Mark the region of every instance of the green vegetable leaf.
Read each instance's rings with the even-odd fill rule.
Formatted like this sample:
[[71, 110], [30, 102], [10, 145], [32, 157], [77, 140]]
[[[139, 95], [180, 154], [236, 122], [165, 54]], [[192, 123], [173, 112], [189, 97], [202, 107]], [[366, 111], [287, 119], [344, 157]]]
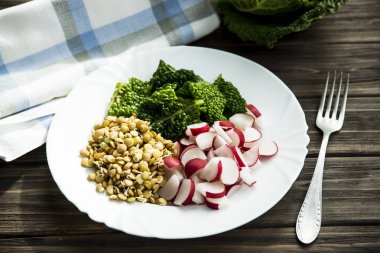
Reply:
[[[227, 0], [219, 0], [219, 6], [223, 13], [223, 22], [230, 31], [235, 34], [244, 41], [252, 41], [260, 45], [264, 45], [271, 49], [278, 40], [288, 34], [306, 29], [315, 22], [328, 14], [336, 11], [347, 0], [332, 0], [310, 1], [299, 1], [302, 2], [309, 3], [296, 10], [287, 6], [289, 13], [280, 17], [267, 16], [265, 17], [248, 13], [243, 13], [238, 10]], [[277, 12], [273, 12], [273, 6], [267, 7], [269, 12], [267, 13], [260, 13], [267, 15], [272, 13], [275, 14], [279, 14]], [[246, 0], [249, 2], [258, 2], [254, 0]], [[260, 5], [263, 12], [264, 5]], [[253, 10], [247, 10], [250, 12], [257, 12]], [[279, 12], [284, 15], [286, 8], [283, 13]], [[275, 1], [279, 3], [283, 1]], [[267, 2], [265, 1], [257, 1], [260, 2]], [[236, 0], [235, 2], [240, 2]]]
[[[139, 94], [138, 92], [134, 91], [133, 86], [131, 81], [127, 83], [117, 83], [110, 103], [108, 111], [108, 115], [119, 116], [129, 116], [133, 113], [135, 113], [139, 111], [140, 106], [144, 100], [144, 96]], [[135, 79], [133, 82], [137, 82]]]
[[246, 101], [240, 94], [240, 93], [236, 87], [234, 87], [232, 83], [227, 81], [223, 79], [221, 73], [215, 81], [214, 84], [223, 95], [227, 101], [224, 110], [223, 114], [228, 118], [237, 113], [245, 112], [246, 111], [245, 104], [246, 106]]
[[214, 121], [222, 120], [226, 119], [223, 113], [226, 102], [226, 100], [223, 95], [218, 89], [217, 86], [213, 86], [208, 83], [204, 81], [189, 83], [189, 89], [192, 95], [196, 100], [200, 100], [205, 101], [201, 108], [202, 113], [200, 118], [212, 125]]

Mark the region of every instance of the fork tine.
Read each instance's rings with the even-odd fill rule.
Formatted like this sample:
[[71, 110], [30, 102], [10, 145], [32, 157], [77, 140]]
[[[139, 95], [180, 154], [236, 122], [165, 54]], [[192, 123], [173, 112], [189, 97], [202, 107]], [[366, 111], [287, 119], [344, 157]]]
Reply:
[[336, 71], [334, 71], [334, 75], [333, 82], [329, 98], [327, 108], [325, 114], [325, 118], [326, 116], [328, 117], [330, 116], [330, 112], [333, 98], [335, 85], [336, 79]]
[[339, 102], [341, 89], [343, 76], [343, 72], [340, 72], [340, 79], [338, 91], [336, 95], [336, 100], [334, 106], [334, 108], [332, 116], [333, 119], [337, 119], [336, 118]]
[[318, 112], [318, 117], [321, 117], [323, 112], [325, 101], [326, 96], [328, 87], [330, 73], [328, 72], [327, 71], [327, 76], [324, 92], [322, 97], [321, 100]]
[[345, 112], [347, 99], [349, 84], [349, 80], [350, 76], [351, 75], [347, 74], [347, 79], [345, 88], [345, 92], [342, 105], [341, 110], [339, 114], [339, 119], [338, 119], [340, 124], [343, 124]]

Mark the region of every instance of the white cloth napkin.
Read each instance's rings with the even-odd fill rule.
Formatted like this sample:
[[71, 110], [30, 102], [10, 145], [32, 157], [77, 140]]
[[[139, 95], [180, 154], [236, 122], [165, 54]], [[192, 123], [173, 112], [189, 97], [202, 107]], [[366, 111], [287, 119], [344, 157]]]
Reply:
[[219, 19], [208, 0], [72, 0], [35, 0], [25, 4], [0, 11], [0, 158], [10, 161], [43, 144], [53, 115], [61, 103], [63, 97], [69, 93], [81, 78], [92, 72], [112, 58], [138, 46], [165, 46], [187, 44], [213, 31], [219, 24]]

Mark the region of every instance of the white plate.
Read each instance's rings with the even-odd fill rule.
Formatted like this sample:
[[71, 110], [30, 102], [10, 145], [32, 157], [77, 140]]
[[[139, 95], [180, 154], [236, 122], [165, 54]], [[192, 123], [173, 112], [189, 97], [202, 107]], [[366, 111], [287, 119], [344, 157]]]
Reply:
[[[114, 62], [98, 70], [86, 78], [70, 93], [63, 107], [55, 116], [50, 127], [47, 142], [47, 155], [50, 169], [54, 179], [62, 192], [79, 210], [86, 213], [95, 221], [104, 223], [108, 226], [137, 236], [165, 238], [190, 238], [207, 236], [231, 230], [255, 219], [270, 209], [284, 196], [298, 176], [303, 166], [309, 140], [304, 113], [295, 96], [279, 78], [263, 67], [247, 59], [225, 52], [204, 48], [180, 46], [176, 47], [155, 49], [147, 51], [137, 51], [121, 57]], [[133, 76], [148, 81], [161, 58], [176, 68], [192, 69], [206, 80], [212, 82], [220, 73], [237, 87], [248, 102], [258, 106], [263, 114], [267, 126], [263, 134], [276, 140], [279, 146], [279, 153], [255, 172], [256, 184], [251, 188], [245, 187], [230, 198], [230, 207], [216, 211], [203, 206], [192, 205], [184, 207], [162, 206], [136, 203], [132, 204], [116, 201], [110, 201], [105, 195], [95, 192], [95, 183], [89, 183], [86, 179], [89, 170], [81, 167], [80, 163], [79, 150], [85, 147], [93, 125], [103, 119], [116, 82], [126, 81]]]

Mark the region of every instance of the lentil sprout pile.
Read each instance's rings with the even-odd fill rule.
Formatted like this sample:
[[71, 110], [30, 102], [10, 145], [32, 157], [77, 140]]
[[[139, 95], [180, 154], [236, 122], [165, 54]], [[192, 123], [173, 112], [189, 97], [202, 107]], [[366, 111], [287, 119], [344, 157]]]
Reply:
[[107, 193], [110, 199], [131, 202], [137, 201], [161, 205], [166, 205], [167, 201], [158, 195], [158, 191], [165, 182], [165, 170], [163, 161], [163, 157], [171, 156], [173, 152], [173, 142], [164, 138], [150, 129], [150, 122], [141, 120], [132, 115], [128, 118], [123, 117], [107, 116], [102, 123], [95, 125], [86, 147], [80, 151], [82, 166], [96, 169], [88, 175], [87, 179], [96, 183], [96, 191]]

